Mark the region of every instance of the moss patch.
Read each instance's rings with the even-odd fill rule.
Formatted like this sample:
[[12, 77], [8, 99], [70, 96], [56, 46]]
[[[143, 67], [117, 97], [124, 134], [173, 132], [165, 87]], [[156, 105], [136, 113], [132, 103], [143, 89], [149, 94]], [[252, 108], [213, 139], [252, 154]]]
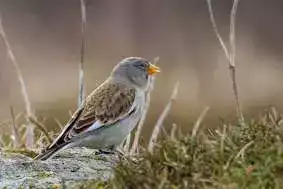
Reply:
[[256, 120], [252, 120], [248, 121], [244, 124], [238, 124], [222, 125], [216, 130], [203, 132], [199, 131], [197, 136], [193, 137], [189, 134], [181, 134], [172, 138], [168, 138], [160, 143], [156, 146], [153, 154], [143, 151], [138, 157], [122, 160], [115, 169], [115, 177], [106, 182], [96, 182], [85, 185], [85, 188], [91, 188], [98, 185], [102, 188], [204, 188], [249, 188], [253, 189], [260, 188], [283, 188], [283, 123], [281, 117], [276, 114], [268, 113], [263, 117]]
[[37, 153], [31, 150], [24, 148], [17, 148], [19, 149], [13, 148], [4, 148], [3, 151], [9, 153], [13, 153], [20, 154], [33, 158], [37, 155]]

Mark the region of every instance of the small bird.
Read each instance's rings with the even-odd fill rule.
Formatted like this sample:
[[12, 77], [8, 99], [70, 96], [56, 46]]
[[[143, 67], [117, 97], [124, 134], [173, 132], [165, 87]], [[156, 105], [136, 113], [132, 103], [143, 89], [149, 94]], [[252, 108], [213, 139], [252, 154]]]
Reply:
[[138, 123], [143, 113], [145, 101], [145, 96], [150, 84], [151, 78], [154, 74], [160, 72], [160, 68], [152, 64], [144, 58], [136, 57], [129, 57], [120, 61], [113, 69], [109, 77], [97, 88], [88, 96], [71, 118], [57, 139], [40, 154], [34, 160], [44, 160], [51, 158], [61, 150], [72, 147], [83, 147], [92, 148], [107, 152], [111, 152], [117, 148]]

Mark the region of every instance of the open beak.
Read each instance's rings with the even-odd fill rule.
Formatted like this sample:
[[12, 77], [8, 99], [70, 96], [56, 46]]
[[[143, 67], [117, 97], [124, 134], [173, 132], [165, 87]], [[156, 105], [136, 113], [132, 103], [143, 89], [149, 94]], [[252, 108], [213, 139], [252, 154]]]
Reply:
[[160, 68], [150, 63], [149, 66], [148, 71], [147, 69], [147, 73], [150, 75], [154, 75], [153, 74], [161, 72]]

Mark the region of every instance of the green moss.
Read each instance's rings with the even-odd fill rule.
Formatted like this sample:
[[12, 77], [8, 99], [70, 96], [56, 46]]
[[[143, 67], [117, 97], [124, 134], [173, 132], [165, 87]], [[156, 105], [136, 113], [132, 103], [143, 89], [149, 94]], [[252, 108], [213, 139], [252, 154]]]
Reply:
[[107, 182], [101, 181], [88, 181], [84, 183], [79, 186], [78, 187], [78, 188], [83, 189], [108, 189], [108, 188], [110, 189], [110, 187]]
[[51, 172], [46, 171], [42, 172], [39, 172], [37, 176], [40, 178], [47, 178], [53, 175], [55, 173]]
[[106, 182], [95, 182], [84, 186], [87, 188], [97, 188], [98, 184], [102, 188], [187, 188], [245, 188], [249, 189], [266, 188], [283, 188], [283, 123], [281, 117], [273, 114], [268, 113], [264, 117], [257, 120], [251, 120], [240, 126], [238, 125], [220, 126], [218, 130], [207, 132], [200, 132], [197, 136], [193, 138], [188, 134], [181, 134], [173, 140], [169, 138], [159, 143], [156, 147], [153, 154], [143, 151], [138, 157], [121, 160], [115, 169], [115, 176], [110, 180]]
[[4, 148], [3, 150], [4, 152], [13, 153], [20, 154], [33, 158], [37, 155], [37, 153], [31, 150], [24, 148]]

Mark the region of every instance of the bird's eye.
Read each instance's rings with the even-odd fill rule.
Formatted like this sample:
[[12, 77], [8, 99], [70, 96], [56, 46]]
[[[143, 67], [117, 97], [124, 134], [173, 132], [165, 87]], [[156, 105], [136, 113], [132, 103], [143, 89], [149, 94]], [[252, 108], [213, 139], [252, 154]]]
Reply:
[[139, 64], [137, 67], [141, 69], [145, 70], [146, 67], [145, 64]]

